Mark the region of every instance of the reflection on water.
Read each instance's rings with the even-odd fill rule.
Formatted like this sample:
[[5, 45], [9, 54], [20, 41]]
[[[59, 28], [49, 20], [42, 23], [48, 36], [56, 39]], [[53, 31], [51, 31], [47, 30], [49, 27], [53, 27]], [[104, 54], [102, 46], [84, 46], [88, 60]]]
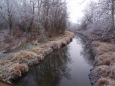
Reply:
[[58, 86], [60, 85], [60, 81], [63, 77], [64, 78], [70, 79], [70, 70], [67, 66], [67, 64], [70, 64], [71, 63], [71, 59], [68, 57], [70, 56], [68, 52], [67, 54], [67, 47], [66, 47], [61, 50], [56, 51], [45, 59], [42, 63], [35, 67], [31, 69], [27, 75], [25, 76], [27, 77], [23, 77], [23, 78], [16, 81], [14, 82], [17, 84], [19, 85], [17, 86]]
[[[87, 41], [86, 37], [83, 36], [79, 34], [76, 35], [78, 36], [75, 36], [76, 39], [79, 39], [79, 42], [80, 42], [83, 49], [81, 52], [80, 52], [83, 57], [88, 64], [93, 65], [94, 57], [91, 49], [90, 48], [91, 45], [90, 44], [91, 41]], [[78, 41], [78, 40], [77, 40], [77, 41]]]
[[56, 51], [45, 59], [42, 63], [37, 66], [33, 67], [27, 74], [19, 79], [15, 80], [14, 83], [15, 84], [19, 86], [91, 86], [88, 75], [91, 68], [92, 68], [92, 64], [93, 60], [92, 55], [88, 46], [87, 47], [86, 38], [76, 35], [72, 42], [67, 46], [57, 51]]

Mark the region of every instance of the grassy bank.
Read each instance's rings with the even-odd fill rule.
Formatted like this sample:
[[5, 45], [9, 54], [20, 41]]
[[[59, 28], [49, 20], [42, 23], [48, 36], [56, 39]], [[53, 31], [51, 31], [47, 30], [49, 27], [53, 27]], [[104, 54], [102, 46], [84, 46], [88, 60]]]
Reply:
[[90, 76], [91, 81], [94, 85], [95, 86], [115, 86], [115, 44], [108, 43], [104, 42], [94, 41], [92, 42], [93, 50], [93, 51], [95, 55], [94, 67], [91, 71]]
[[92, 69], [91, 70], [90, 74], [89, 74], [91, 82], [93, 85], [94, 86], [115, 86], [115, 44], [111, 42], [107, 43], [108, 42], [103, 42], [97, 39], [96, 40], [97, 36], [92, 34], [93, 33], [87, 32], [81, 31], [81, 32], [79, 31], [77, 32], [87, 37], [91, 40], [92, 40], [91, 44], [92, 48], [92, 52], [94, 53], [95, 59], [94, 64], [94, 68]]
[[22, 73], [28, 72], [30, 66], [40, 63], [41, 59], [42, 60], [48, 55], [54, 51], [54, 50], [59, 49], [63, 46], [68, 44], [70, 42], [74, 35], [72, 32], [66, 31], [65, 31], [64, 35], [62, 35], [58, 37], [54, 37], [49, 39], [47, 42], [43, 43], [39, 43], [37, 40], [32, 42], [32, 45], [35, 45], [29, 50], [21, 50], [15, 53], [13, 53], [9, 59], [1, 60], [0, 63], [0, 80], [2, 80], [6, 82], [8, 82], [12, 79], [18, 78], [18, 77], [22, 76]]

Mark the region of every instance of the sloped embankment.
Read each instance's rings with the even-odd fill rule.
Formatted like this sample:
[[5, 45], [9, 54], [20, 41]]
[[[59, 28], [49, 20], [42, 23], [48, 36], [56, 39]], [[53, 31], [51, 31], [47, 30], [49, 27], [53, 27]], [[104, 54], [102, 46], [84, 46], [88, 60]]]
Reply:
[[91, 70], [90, 75], [91, 83], [95, 86], [115, 86], [115, 46], [114, 44], [104, 43], [106, 42], [93, 41], [92, 44], [93, 48], [93, 52], [95, 55], [94, 68]]
[[66, 31], [65, 30], [65, 34], [61, 36], [60, 37], [58, 40], [55, 40], [55, 38], [50, 39], [53, 41], [48, 41], [48, 42], [43, 44], [43, 43], [41, 44], [36, 41], [32, 42], [32, 44], [36, 45], [31, 51], [23, 50], [20, 51], [12, 55], [10, 59], [6, 60], [4, 60], [0, 61], [0, 80], [2, 80], [8, 82], [10, 81], [8, 80], [14, 79], [21, 76], [22, 74], [23, 73], [28, 72], [30, 66], [36, 64], [37, 64], [42, 60], [48, 55], [54, 51], [54, 50], [59, 49], [64, 45], [66, 45], [70, 42], [74, 35], [72, 32]]
[[98, 35], [95, 35], [95, 34], [88, 31], [84, 31], [80, 30], [82, 31], [77, 31], [77, 33], [79, 33], [85, 36], [91, 40], [92, 40], [91, 45], [92, 51], [95, 57], [94, 66], [93, 70], [92, 68], [90, 73], [89, 75], [91, 82], [93, 86], [115, 86], [115, 44], [108, 43], [104, 42], [100, 42], [98, 39]]

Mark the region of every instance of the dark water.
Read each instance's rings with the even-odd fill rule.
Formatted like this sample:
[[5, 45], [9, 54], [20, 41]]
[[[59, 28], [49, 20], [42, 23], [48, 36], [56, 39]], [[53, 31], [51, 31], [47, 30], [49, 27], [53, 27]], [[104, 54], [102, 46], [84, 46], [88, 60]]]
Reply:
[[44, 61], [37, 66], [33, 67], [29, 72], [22, 77], [14, 81], [14, 85], [15, 84], [19, 86], [91, 86], [90, 81], [88, 75], [92, 66], [93, 60], [93, 56], [90, 49], [89, 50], [88, 44], [86, 40], [87, 39], [81, 36], [77, 35], [76, 35], [71, 43], [65, 47], [57, 51], [56, 51], [45, 59]]

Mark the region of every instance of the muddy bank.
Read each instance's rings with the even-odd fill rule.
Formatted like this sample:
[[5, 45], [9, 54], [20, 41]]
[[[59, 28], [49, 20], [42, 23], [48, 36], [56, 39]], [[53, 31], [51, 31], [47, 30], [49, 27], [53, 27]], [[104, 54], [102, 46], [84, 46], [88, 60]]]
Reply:
[[92, 51], [95, 57], [94, 66], [93, 70], [92, 68], [89, 75], [91, 82], [93, 86], [115, 86], [115, 44], [105, 42], [101, 42], [98, 40], [93, 38], [94, 36], [87, 35], [87, 33], [83, 32], [82, 33], [78, 32], [79, 33], [86, 36], [87, 37], [93, 41], [89, 44], [91, 44]]
[[33, 41], [32, 44], [35, 45], [30, 51], [24, 50], [22, 50], [13, 54], [9, 59], [3, 60], [0, 61], [0, 80], [2, 80], [6, 82], [8, 82], [12, 79], [14, 79], [19, 77], [23, 74], [22, 73], [28, 72], [30, 66], [40, 63], [41, 59], [42, 60], [48, 55], [54, 51], [54, 50], [59, 49], [63, 46], [68, 44], [72, 39], [74, 35], [72, 32], [66, 31], [65, 30], [65, 34], [61, 36], [60, 36], [57, 38], [54, 37], [54, 38], [49, 39], [49, 41], [45, 43], [38, 43], [37, 41]]

